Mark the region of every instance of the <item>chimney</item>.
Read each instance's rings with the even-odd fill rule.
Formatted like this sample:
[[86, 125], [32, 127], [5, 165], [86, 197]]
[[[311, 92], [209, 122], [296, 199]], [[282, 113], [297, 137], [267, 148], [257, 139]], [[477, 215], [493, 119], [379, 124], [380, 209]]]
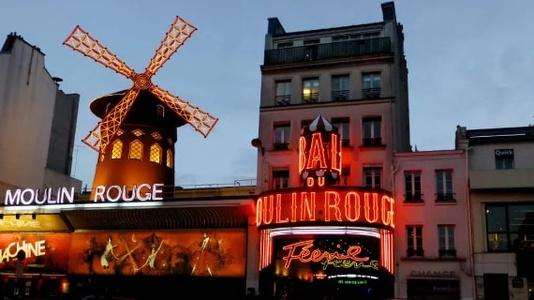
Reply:
[[280, 22], [277, 17], [271, 17], [273, 18], [268, 18], [268, 30], [267, 35], [274, 36], [278, 35], [285, 34], [285, 30]]
[[383, 15], [383, 20], [384, 22], [388, 22], [390, 21], [395, 23], [396, 24], [397, 23], [396, 18], [395, 7], [394, 2], [386, 2], [381, 4]]

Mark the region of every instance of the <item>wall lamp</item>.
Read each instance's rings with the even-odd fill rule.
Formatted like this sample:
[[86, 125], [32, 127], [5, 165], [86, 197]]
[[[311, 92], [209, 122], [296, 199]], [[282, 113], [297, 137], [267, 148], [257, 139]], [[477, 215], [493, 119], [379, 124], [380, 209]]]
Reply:
[[263, 156], [265, 150], [260, 139], [259, 138], [255, 138], [251, 140], [251, 145], [261, 151], [261, 155]]

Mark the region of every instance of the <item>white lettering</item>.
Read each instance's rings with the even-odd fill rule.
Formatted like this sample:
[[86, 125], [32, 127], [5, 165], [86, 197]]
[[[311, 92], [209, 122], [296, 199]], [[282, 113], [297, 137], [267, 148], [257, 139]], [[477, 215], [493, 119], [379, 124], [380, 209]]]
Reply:
[[[163, 200], [163, 186], [165, 186], [161, 183], [158, 183], [153, 185], [152, 194], [152, 200]], [[157, 194], [158, 192], [159, 194], [159, 195]]]
[[15, 190], [14, 196], [11, 192], [11, 190], [7, 190], [6, 193], [5, 198], [5, 202], [4, 202], [6, 206], [19, 205], [20, 201], [20, 197], [21, 191], [22, 190], [19, 189]]
[[[120, 186], [116, 185], [113, 185], [109, 187], [106, 193], [106, 197], [108, 201], [113, 202], [114, 202], [118, 201], [121, 197], [122, 191]], [[112, 193], [112, 189], [116, 189], [117, 190], [116, 195], [115, 197], [112, 197], [110, 193], [111, 191]]]
[[[32, 204], [32, 203], [35, 198], [35, 191], [31, 189], [26, 189], [22, 191], [20, 198], [22, 204], [24, 205], [28, 205]], [[29, 194], [30, 196], [30, 198], [28, 198], [24, 195], [26, 195]]]
[[142, 184], [137, 187], [136, 195], [138, 200], [143, 201], [150, 200], [151, 194], [150, 192], [146, 192], [147, 193], [142, 194], [141, 191], [142, 188], [146, 188], [150, 191], [150, 187], [151, 188], [149, 184]]
[[23, 241], [9, 243], [4, 249], [0, 249], [0, 263], [8, 262], [13, 259], [17, 257], [17, 253], [21, 250], [25, 252], [27, 258], [34, 256], [34, 257], [46, 255], [46, 240], [39, 240], [32, 243], [22, 240]]
[[105, 186], [97, 186], [95, 190], [95, 195], [94, 202], [98, 202], [96, 201], [101, 200], [103, 202], [105, 201], [104, 196], [105, 190]]

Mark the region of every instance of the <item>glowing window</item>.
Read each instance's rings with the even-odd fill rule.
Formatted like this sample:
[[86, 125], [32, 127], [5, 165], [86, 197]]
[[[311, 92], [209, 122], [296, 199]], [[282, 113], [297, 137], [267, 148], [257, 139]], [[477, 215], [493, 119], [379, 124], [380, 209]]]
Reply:
[[129, 158], [132, 159], [142, 159], [143, 153], [143, 144], [139, 140], [135, 140], [131, 142], [129, 148]]
[[122, 153], [123, 143], [119, 140], [115, 140], [113, 143], [112, 148], [111, 159], [120, 159], [122, 155]]
[[144, 133], [143, 131], [139, 129], [136, 129], [132, 131], [133, 134], [138, 137], [145, 134]]
[[158, 132], [153, 132], [151, 135], [154, 139], [158, 141], [162, 139], [162, 135]]
[[117, 136], [121, 136], [124, 132], [122, 129], [119, 129], [117, 132]]
[[167, 149], [166, 154], [166, 165], [168, 168], [172, 168], [173, 166], [173, 155], [171, 149]]
[[161, 151], [162, 153], [161, 147], [157, 144], [153, 144], [150, 148], [150, 161], [152, 162], [159, 163], [157, 164], [161, 163]]

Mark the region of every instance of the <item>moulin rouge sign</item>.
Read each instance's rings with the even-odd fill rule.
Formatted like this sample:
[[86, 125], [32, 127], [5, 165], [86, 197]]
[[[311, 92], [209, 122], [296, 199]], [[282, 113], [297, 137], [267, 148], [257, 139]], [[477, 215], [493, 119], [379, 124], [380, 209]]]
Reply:
[[339, 180], [341, 168], [341, 145], [339, 135], [331, 124], [320, 115], [311, 123], [309, 127], [304, 129], [299, 141], [299, 169], [305, 188], [288, 189], [266, 192], [258, 198], [256, 208], [256, 226], [261, 227], [268, 227], [285, 226], [300, 223], [311, 223], [315, 222], [330, 223], [365, 223], [373, 226], [394, 228], [394, 199], [382, 191], [363, 190], [359, 188], [332, 186]]

